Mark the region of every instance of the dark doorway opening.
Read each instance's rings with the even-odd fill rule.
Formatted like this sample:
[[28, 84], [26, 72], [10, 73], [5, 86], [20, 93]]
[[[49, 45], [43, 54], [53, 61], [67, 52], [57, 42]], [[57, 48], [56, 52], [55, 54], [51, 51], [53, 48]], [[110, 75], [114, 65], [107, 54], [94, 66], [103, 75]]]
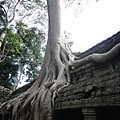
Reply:
[[0, 114], [0, 120], [9, 120], [9, 114]]
[[4, 114], [4, 119], [2, 120], [9, 120], [9, 114]]
[[95, 112], [96, 110], [96, 120], [120, 120], [120, 107], [99, 107], [101, 108], [96, 108]]
[[0, 120], [2, 120], [2, 114], [0, 114]]
[[54, 120], [84, 120], [84, 116], [83, 116], [81, 108], [73, 108], [69, 109], [65, 109], [59, 110], [55, 110], [54, 115]]

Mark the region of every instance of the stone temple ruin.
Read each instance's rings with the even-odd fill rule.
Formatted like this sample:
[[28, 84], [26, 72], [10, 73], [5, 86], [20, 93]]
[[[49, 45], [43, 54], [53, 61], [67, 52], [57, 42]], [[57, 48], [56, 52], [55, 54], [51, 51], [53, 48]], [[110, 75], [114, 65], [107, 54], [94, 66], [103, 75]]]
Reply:
[[[59, 94], [55, 99], [55, 105], [54, 120], [120, 120], [120, 68], [120, 52], [117, 56], [110, 60], [106, 62], [102, 63], [94, 63], [96, 62], [88, 63], [87, 65], [80, 67], [76, 69], [71, 72], [71, 84], [67, 87], [60, 90]], [[84, 58], [84, 57], [93, 53], [104, 53], [108, 51], [114, 46], [119, 43], [120, 43], [120, 32], [118, 32], [118, 33], [98, 44], [94, 46], [80, 55], [80, 58]], [[9, 120], [9, 113], [4, 112], [0, 112], [0, 120]], [[28, 87], [23, 87], [14, 92], [13, 95], [14, 96], [19, 93], [19, 94], [27, 89], [31, 85], [25, 85]]]
[[[71, 76], [72, 78], [71, 85], [61, 90], [58, 96], [55, 100], [55, 111], [54, 120], [120, 120], [120, 55], [119, 53], [116, 57], [109, 61], [102, 63], [90, 63], [82, 67], [80, 67], [72, 71]], [[82, 58], [93, 53], [103, 53], [108, 51], [114, 46], [119, 43], [120, 43], [120, 32], [118, 32], [118, 33], [98, 44], [94, 46], [80, 55], [80, 58]]]

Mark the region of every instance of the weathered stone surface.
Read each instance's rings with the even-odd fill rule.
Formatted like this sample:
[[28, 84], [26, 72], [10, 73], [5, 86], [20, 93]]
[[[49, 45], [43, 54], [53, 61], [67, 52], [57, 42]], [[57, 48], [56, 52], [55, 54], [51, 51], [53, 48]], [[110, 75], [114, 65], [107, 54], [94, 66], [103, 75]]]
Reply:
[[[73, 71], [72, 70], [71, 77], [72, 77], [71, 81], [71, 85], [61, 90], [58, 96], [55, 101], [55, 109], [75, 108], [80, 107], [89, 107], [108, 106], [120, 106], [120, 55], [119, 53], [116, 57], [111, 60], [108, 61], [103, 63], [97, 63], [93, 62], [86, 65], [78, 68]], [[120, 43], [120, 32], [118, 32], [118, 33], [114, 35], [106, 40], [98, 44], [80, 55], [80, 58], [83, 58], [88, 55], [94, 53], [103, 53], [108, 51], [114, 46], [118, 43]]]

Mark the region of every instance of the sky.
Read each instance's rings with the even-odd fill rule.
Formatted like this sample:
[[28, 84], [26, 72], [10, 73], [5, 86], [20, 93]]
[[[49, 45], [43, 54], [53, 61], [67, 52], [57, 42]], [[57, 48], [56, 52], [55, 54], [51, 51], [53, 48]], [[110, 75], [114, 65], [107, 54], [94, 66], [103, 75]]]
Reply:
[[94, 1], [96, 0], [91, 0], [93, 1], [88, 4], [83, 3], [83, 9], [77, 16], [76, 18], [75, 13], [76, 6], [71, 7], [62, 10], [62, 29], [70, 33], [70, 41], [73, 41], [72, 51], [74, 52], [78, 52], [78, 51], [82, 52], [90, 48], [100, 42], [108, 38], [119, 31], [120, 29], [120, 0], [100, 0], [97, 2]]

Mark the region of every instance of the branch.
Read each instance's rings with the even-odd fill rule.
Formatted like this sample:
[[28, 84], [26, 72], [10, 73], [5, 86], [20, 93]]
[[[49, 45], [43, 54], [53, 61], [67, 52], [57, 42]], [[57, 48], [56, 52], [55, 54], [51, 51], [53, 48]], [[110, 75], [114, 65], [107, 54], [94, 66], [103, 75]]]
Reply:
[[8, 14], [10, 7], [11, 2], [9, 2], [7, 6], [9, 8], [6, 10], [7, 14]]
[[9, 22], [10, 23], [14, 20], [15, 16], [15, 11], [17, 6], [20, 1], [21, 0], [18, 0], [14, 8], [13, 12], [13, 16]]
[[0, 8], [3, 8], [5, 13], [6, 13], [6, 18], [8, 23], [7, 14], [7, 13], [4, 7], [0, 4]]
[[30, 12], [29, 13], [23, 16], [19, 21], [23, 21], [23, 19], [26, 19], [24, 18], [33, 14]]
[[32, 10], [27, 14], [25, 15], [19, 20], [21, 21], [26, 17], [32, 15], [35, 11], [37, 8], [36, 8]]

